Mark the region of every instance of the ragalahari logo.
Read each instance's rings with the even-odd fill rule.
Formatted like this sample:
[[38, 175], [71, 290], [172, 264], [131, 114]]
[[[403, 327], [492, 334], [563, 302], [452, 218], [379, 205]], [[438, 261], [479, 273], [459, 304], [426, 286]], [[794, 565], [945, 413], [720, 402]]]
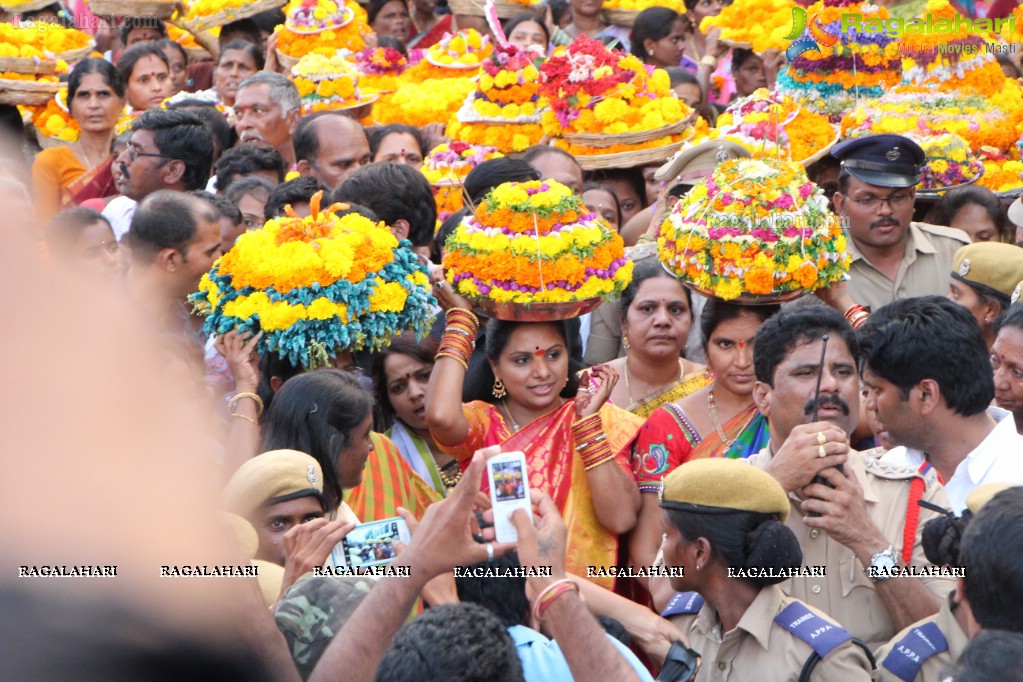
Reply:
[[785, 51], [787, 60], [791, 63], [800, 55], [808, 51], [820, 51], [821, 47], [834, 47], [839, 41], [839, 37], [826, 30], [820, 21], [819, 15], [814, 15], [808, 22], [806, 9], [800, 7], [792, 7], [792, 25], [790, 33], [783, 38], [794, 42]]

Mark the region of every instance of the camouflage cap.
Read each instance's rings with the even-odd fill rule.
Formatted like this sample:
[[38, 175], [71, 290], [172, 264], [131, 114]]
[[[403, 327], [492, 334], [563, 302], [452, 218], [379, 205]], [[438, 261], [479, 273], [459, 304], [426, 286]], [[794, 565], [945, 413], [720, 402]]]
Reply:
[[308, 574], [293, 585], [279, 602], [275, 615], [277, 625], [284, 635], [295, 663], [303, 679], [307, 679], [336, 633], [339, 632], [377, 581], [370, 577], [348, 576], [319, 576]]

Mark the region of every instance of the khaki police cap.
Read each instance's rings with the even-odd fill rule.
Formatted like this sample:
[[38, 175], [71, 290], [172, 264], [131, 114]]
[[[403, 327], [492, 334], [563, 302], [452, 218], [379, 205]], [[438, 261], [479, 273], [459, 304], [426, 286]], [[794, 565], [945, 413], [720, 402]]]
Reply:
[[978, 242], [965, 245], [954, 254], [951, 274], [953, 278], [973, 286], [980, 290], [1006, 297], [1011, 297], [1017, 285], [1023, 277], [1023, 248], [1010, 244], [998, 242]]
[[745, 511], [779, 515], [780, 520], [785, 521], [790, 509], [789, 500], [780, 484], [770, 475], [751, 465], [731, 459], [711, 458], [691, 461], [680, 466], [664, 479], [661, 496], [661, 507], [666, 509], [711, 514]]
[[308, 496], [322, 497], [323, 487], [323, 475], [319, 463], [310, 455], [294, 450], [275, 450], [258, 455], [244, 463], [234, 474], [224, 490], [225, 509], [245, 517], [263, 506]]

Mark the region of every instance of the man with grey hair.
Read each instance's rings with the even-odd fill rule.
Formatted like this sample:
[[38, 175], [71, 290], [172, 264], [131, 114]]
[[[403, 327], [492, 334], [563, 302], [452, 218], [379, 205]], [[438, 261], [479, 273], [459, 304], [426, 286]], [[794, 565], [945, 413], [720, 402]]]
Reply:
[[292, 140], [300, 118], [300, 95], [294, 83], [284, 76], [276, 73], [261, 71], [243, 81], [239, 86], [234, 107], [236, 129], [242, 144], [258, 142], [274, 147], [283, 156], [289, 168], [297, 163]]

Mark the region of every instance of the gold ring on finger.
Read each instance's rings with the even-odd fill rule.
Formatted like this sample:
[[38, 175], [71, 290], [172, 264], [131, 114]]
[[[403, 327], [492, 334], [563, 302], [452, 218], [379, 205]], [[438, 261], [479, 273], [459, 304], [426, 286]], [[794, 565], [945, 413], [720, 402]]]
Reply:
[[822, 444], [818, 446], [818, 457], [823, 458], [827, 456], [825, 445]]
[[818, 432], [816, 436], [817, 444], [820, 446], [822, 446], [828, 441], [824, 432]]

